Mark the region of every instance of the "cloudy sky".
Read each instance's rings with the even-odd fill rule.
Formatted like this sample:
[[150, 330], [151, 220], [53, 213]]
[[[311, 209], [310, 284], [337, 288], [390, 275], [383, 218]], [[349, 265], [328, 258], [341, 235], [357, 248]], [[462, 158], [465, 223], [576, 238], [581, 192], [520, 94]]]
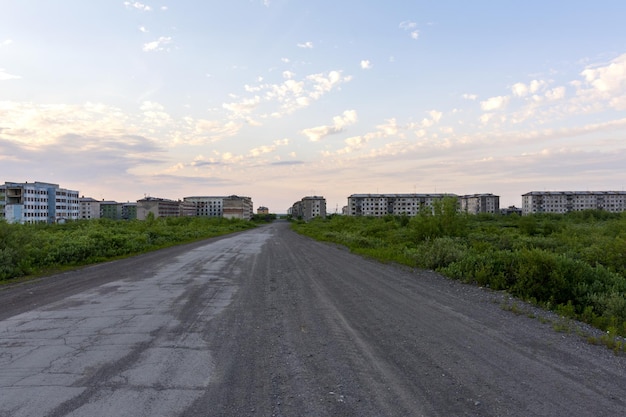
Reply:
[[134, 201], [146, 195], [174, 199], [195, 195], [246, 195], [279, 214], [294, 202], [310, 194], [326, 196], [329, 212], [340, 211], [353, 193], [493, 193], [501, 196], [501, 206], [521, 205], [521, 193], [545, 190], [625, 190], [626, 175], [626, 1], [604, 1], [406, 0], [388, 1], [318, 0], [145, 0], [141, 2], [109, 0], [0, 0], [0, 182], [44, 181], [56, 183], [97, 199]]

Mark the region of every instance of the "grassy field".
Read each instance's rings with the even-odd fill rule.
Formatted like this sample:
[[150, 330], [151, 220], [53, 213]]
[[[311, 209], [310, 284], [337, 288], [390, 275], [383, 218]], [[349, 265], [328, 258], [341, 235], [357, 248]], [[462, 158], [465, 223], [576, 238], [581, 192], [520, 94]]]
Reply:
[[294, 230], [319, 240], [346, 245], [351, 251], [386, 262], [393, 262], [415, 267], [435, 270], [450, 278], [508, 292], [512, 295], [557, 312], [563, 316], [583, 321], [606, 331], [609, 336], [626, 336], [626, 213], [620, 215], [597, 211], [589, 211], [560, 215], [501, 216], [497, 215], [464, 215], [457, 213], [454, 205], [444, 204], [435, 209], [436, 214], [424, 214], [413, 217], [389, 216], [382, 218], [338, 216], [293, 224]]
[[255, 223], [243, 220], [231, 220], [219, 218], [183, 217], [170, 217], [166, 218], [149, 219], [145, 221], [116, 221], [103, 219], [69, 222], [65, 224], [9, 224], [0, 220], [0, 283], [22, 277], [41, 274], [51, 271], [109, 260], [145, 252], [165, 247], [230, 233], [255, 227]]

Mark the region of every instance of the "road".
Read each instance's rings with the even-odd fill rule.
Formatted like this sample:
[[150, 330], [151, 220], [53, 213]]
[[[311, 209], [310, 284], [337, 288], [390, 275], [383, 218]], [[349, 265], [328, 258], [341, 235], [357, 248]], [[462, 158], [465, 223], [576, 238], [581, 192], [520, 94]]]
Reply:
[[430, 271], [416, 271], [363, 259], [341, 248], [307, 239], [292, 232], [286, 222], [278, 222], [252, 230], [81, 269], [0, 290], [0, 417], [67, 416], [535, 416], [617, 416], [626, 414], [626, 360], [601, 346], [588, 344], [577, 334], [557, 332], [542, 321], [503, 310], [501, 294], [447, 280]]

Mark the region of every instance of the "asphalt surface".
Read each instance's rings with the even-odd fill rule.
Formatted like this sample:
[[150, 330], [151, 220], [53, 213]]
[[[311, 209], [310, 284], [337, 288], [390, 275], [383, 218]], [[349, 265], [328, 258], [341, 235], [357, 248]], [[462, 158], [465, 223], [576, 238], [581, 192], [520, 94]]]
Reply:
[[277, 222], [257, 229], [70, 272], [0, 290], [0, 417], [58, 416], [592, 416], [626, 416], [626, 358], [615, 355], [605, 347], [588, 344], [578, 334], [555, 332], [550, 324], [502, 309], [503, 294], [453, 282], [429, 271], [417, 271], [367, 260], [334, 246], [314, 241], [291, 232], [287, 223]]

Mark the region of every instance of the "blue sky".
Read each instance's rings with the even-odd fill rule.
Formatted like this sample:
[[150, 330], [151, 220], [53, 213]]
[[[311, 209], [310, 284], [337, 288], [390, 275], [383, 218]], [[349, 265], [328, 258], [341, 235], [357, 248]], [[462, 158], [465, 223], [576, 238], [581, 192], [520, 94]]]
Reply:
[[257, 0], [202, 1], [0, 0], [0, 181], [47, 181], [98, 199], [133, 201], [146, 195], [174, 199], [195, 195], [244, 195], [280, 214], [305, 195], [325, 195], [329, 212], [339, 211], [353, 193], [493, 193], [501, 196], [501, 206], [521, 205], [521, 193], [545, 190], [625, 190], [626, 179], [626, 2], [620, 1], [396, 1], [389, 2]]

